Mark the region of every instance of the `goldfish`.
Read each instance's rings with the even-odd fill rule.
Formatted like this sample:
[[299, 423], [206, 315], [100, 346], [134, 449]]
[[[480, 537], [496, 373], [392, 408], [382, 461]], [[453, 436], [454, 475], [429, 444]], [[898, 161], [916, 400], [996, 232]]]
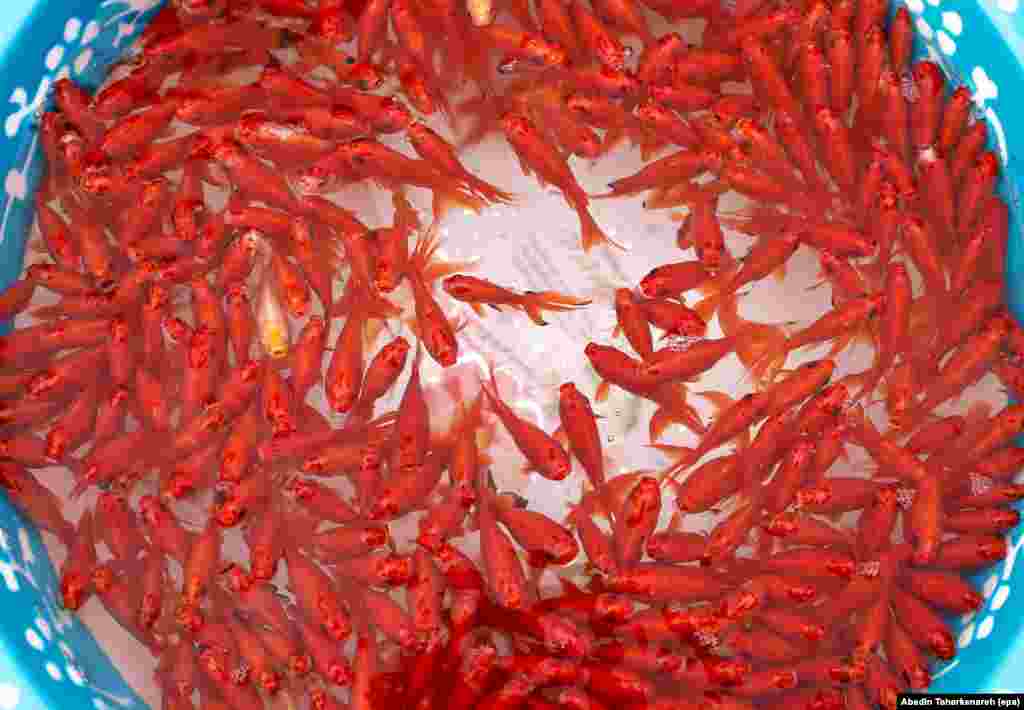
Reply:
[[461, 186], [456, 180], [441, 173], [430, 163], [424, 160], [414, 160], [376, 141], [363, 138], [348, 142], [337, 147], [334, 154], [359, 179], [372, 179], [388, 186], [414, 185], [432, 190], [434, 197], [434, 209], [435, 219], [440, 219], [451, 206], [459, 206], [474, 212], [479, 212], [484, 203]]
[[336, 341], [330, 363], [324, 377], [324, 386], [328, 401], [333, 410], [339, 412], [350, 411], [359, 398], [362, 386], [365, 327], [366, 317], [363, 311], [357, 307], [349, 312], [344, 326]]
[[480, 29], [479, 35], [483, 41], [483, 47], [496, 49], [513, 58], [520, 59], [541, 67], [558, 68], [567, 66], [569, 59], [566, 50], [557, 44], [548, 41], [536, 33], [520, 30], [506, 24], [492, 23]]
[[779, 368], [792, 350], [833, 339], [831, 354], [840, 352], [862, 333], [867, 321], [880, 312], [885, 303], [885, 294], [877, 293], [852, 300], [838, 306], [805, 328], [783, 339], [767, 351], [755, 365], [751, 374], [760, 381], [764, 381], [766, 377]]
[[685, 149], [671, 154], [647, 165], [636, 174], [615, 180], [609, 186], [612, 190], [603, 197], [623, 196], [652, 189], [668, 182], [679, 182], [698, 175], [706, 169], [709, 158], [707, 154], [693, 150]]
[[578, 183], [564, 158], [544, 139], [531, 119], [522, 113], [508, 113], [501, 118], [505, 135], [519, 159], [520, 164], [525, 174], [535, 173], [538, 180], [551, 184], [558, 188], [572, 208], [576, 211], [580, 221], [582, 247], [586, 251], [600, 244], [618, 245], [606, 236], [588, 211], [588, 197]]
[[614, 304], [617, 322], [613, 335], [624, 334], [632, 347], [645, 360], [653, 354], [653, 341], [647, 316], [638, 299], [629, 289], [621, 288], [615, 291]]
[[554, 291], [518, 293], [480, 278], [459, 274], [448, 277], [443, 283], [443, 290], [457, 300], [470, 304], [479, 315], [483, 314], [482, 306], [486, 305], [501, 312], [503, 306], [521, 309], [535, 323], [542, 326], [547, 324], [543, 317], [543, 310], [564, 311], [571, 310], [589, 305], [592, 301], [568, 296]]
[[571, 472], [571, 465], [569, 456], [556, 439], [534, 424], [520, 417], [501, 399], [493, 366], [490, 368], [490, 382], [481, 382], [481, 387], [488, 401], [528, 462], [528, 470], [535, 470], [550, 480], [562, 480]]
[[685, 469], [711, 451], [737, 436], [743, 435], [755, 423], [765, 416], [770, 399], [763, 393], [751, 393], [734, 402], [725, 395], [715, 392], [706, 392], [701, 395], [713, 402], [718, 410], [719, 415], [703, 435], [699, 444], [695, 449], [678, 448], [673, 451], [673, 455], [677, 458], [677, 462], [661, 474], [661, 480], [673, 480]]
[[595, 489], [600, 489], [605, 483], [605, 467], [600, 438], [596, 420], [597, 416], [592, 410], [590, 401], [570, 381], [559, 386], [559, 409], [561, 428], [565, 435], [572, 453], [580, 462]]
[[713, 282], [705, 282], [703, 288], [708, 295], [693, 308], [699, 315], [708, 321], [724, 300], [732, 298], [741, 287], [767, 277], [772, 274], [784, 275], [785, 265], [799, 246], [801, 240], [798, 232], [788, 230], [777, 236], [765, 236], [759, 239], [741, 262], [732, 268], [723, 269]]
[[290, 327], [279, 292], [270, 267], [271, 255], [268, 250], [264, 252], [264, 256], [258, 272], [259, 276], [255, 308], [255, 316], [260, 342], [265, 352], [274, 359], [284, 358], [289, 353], [291, 342]]
[[583, 44], [602, 64], [616, 71], [622, 71], [625, 67], [625, 47], [604, 23], [579, 0], [571, 0], [569, 9], [575, 26]]
[[457, 180], [468, 189], [491, 203], [511, 203], [515, 199], [513, 195], [494, 186], [468, 171], [457, 158], [455, 148], [434, 131], [424, 124], [417, 121], [406, 127], [406, 133], [414, 149], [421, 158], [430, 162], [450, 177]]
[[590, 343], [584, 348], [584, 353], [602, 380], [595, 397], [599, 402], [607, 397], [609, 386], [613, 384], [631, 393], [656, 403], [658, 407], [649, 424], [649, 432], [652, 440], [656, 440], [671, 423], [677, 422], [698, 433], [703, 433], [705, 427], [696, 410], [687, 401], [687, 390], [677, 383], [660, 383], [657, 377], [645, 372], [641, 364], [621, 351], [594, 343]]
[[415, 302], [415, 326], [421, 341], [433, 359], [443, 367], [449, 367], [457, 362], [459, 350], [456, 334], [465, 324], [465, 320], [453, 325], [436, 300], [431, 292], [431, 281], [425, 277], [427, 266], [439, 246], [437, 234], [421, 238], [410, 258], [410, 267], [409, 275]]

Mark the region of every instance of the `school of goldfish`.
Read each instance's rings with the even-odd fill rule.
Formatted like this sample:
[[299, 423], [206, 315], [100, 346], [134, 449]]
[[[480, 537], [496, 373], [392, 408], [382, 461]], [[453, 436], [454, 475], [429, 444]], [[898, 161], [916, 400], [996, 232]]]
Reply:
[[[287, 707], [313, 710], [391, 708], [628, 710], [895, 708], [898, 692], [928, 688], [930, 659], [951, 659], [957, 645], [942, 615], [976, 611], [983, 599], [962, 576], [1006, 557], [1005, 533], [1018, 524], [1024, 404], [940, 418], [932, 412], [993, 372], [1011, 393], [1024, 392], [1024, 333], [1002, 303], [1008, 207], [993, 191], [1001, 168], [967, 89], [948, 87], [938, 64], [912, 60], [911, 14], [873, 0], [319, 0], [171, 0], [147, 27], [136, 50], [94, 96], [65, 78], [38, 126], [48, 165], [35, 201], [44, 262], [33, 264], [0, 298], [5, 320], [27, 312], [39, 288], [59, 299], [30, 311], [34, 322], [0, 338], [0, 484], [18, 508], [68, 547], [59, 583], [64, 606], [77, 611], [93, 597], [159, 659], [156, 676], [166, 709], [250, 710], [284, 698]], [[646, 193], [646, 207], [687, 207], [677, 245], [691, 260], [658, 265], [637, 286], [613, 294], [618, 330], [633, 352], [591, 341], [583, 353], [602, 380], [595, 402], [614, 386], [656, 404], [649, 439], [674, 461], [661, 474], [608, 475], [593, 403], [572, 381], [558, 387], [559, 431], [549, 433], [505, 403], [492, 369], [443, 433], [436, 431], [419, 372], [424, 353], [445, 368], [459, 361], [459, 331], [435, 297], [438, 289], [476, 310], [513, 308], [541, 327], [549, 314], [596, 305], [571, 295], [508, 289], [439, 259], [439, 226], [448, 211], [515, 203], [517, 197], [464, 168], [458, 151], [493, 133], [502, 135], [526, 174], [558, 189], [579, 220], [581, 248], [619, 249], [589, 212], [589, 200]], [[757, 282], [780, 271], [801, 245], [817, 251], [834, 308], [806, 327], [789, 328], [742, 319], [737, 304]], [[582, 469], [588, 490], [566, 521], [556, 522], [494, 486], [480, 434], [487, 414], [506, 430], [532, 471], [557, 482]], [[567, 160], [608, 155], [626, 141], [652, 160], [599, 196], [585, 193]], [[690, 400], [689, 383], [735, 352], [755, 388], [740, 400], [704, 391], [718, 415], [706, 423]], [[394, 224], [374, 231], [326, 195], [364, 180], [392, 193]], [[96, 496], [76, 523], [35, 468], [68, 467], [75, 496]], [[543, 597], [534, 572], [582, 558], [593, 578]], [[375, 347], [383, 325], [404, 315], [389, 296], [403, 283], [412, 290], [415, 345], [401, 335]], [[835, 357], [857, 341], [874, 346], [871, 368], [837, 379]], [[866, 477], [829, 475], [849, 446], [864, 449], [876, 465]], [[681, 531], [677, 520], [726, 504], [731, 512], [706, 535]], [[398, 553], [389, 525], [424, 510], [414, 551]], [[650, 28], [661, 21], [705, 20], [701, 45]], [[199, 528], [178, 519], [173, 505], [214, 492]], [[225, 529], [243, 528], [248, 565], [222, 555]], [[433, 193], [433, 224], [422, 225], [405, 187]], [[464, 137], [452, 143], [416, 117], [443, 113]], [[787, 370], [791, 352], [830, 344], [828, 356]], [[699, 437], [694, 448], [658, 443], [674, 424]], [[306, 400], [317, 387], [344, 424], [338, 429]], [[669, 529], [658, 529], [666, 486], [674, 490], [677, 513]], [[741, 213], [719, 213], [718, 199], [729, 190], [749, 199]], [[408, 368], [411, 372], [395, 411], [377, 406]], [[724, 229], [752, 238], [742, 259], [729, 252]], [[469, 530], [479, 530], [479, 563], [458, 546]], [[865, 414], [878, 392], [886, 412], [884, 432]], [[416, 158], [376, 140], [403, 132]], [[380, 92], [393, 77], [408, 104]], [[229, 80], [242, 69], [259, 71], [251, 84]], [[230, 193], [223, 207], [211, 204], [210, 187]], [[345, 321], [335, 343], [327, 340], [334, 319]], [[716, 316], [724, 337], [704, 337]], [[852, 527], [834, 520], [859, 511]]]

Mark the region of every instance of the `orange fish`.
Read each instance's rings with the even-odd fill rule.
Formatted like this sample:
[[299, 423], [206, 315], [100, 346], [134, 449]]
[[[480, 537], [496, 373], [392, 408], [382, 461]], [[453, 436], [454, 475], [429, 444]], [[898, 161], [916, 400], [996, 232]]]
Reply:
[[543, 310], [566, 311], [589, 305], [592, 301], [572, 297], [554, 291], [518, 293], [477, 277], [459, 274], [446, 278], [442, 288], [452, 297], [462, 302], [469, 303], [478, 315], [483, 315], [482, 305], [486, 305], [501, 312], [503, 306], [519, 309], [526, 313], [535, 324], [543, 326], [548, 324], [543, 317]]
[[437, 234], [420, 239], [410, 259], [410, 269], [408, 274], [414, 296], [416, 317], [415, 324], [416, 333], [432, 358], [443, 367], [449, 367], [455, 364], [458, 358], [458, 345], [456, 334], [466, 324], [463, 322], [453, 325], [433, 296], [431, 287], [432, 281], [428, 275], [428, 266], [439, 245]]
[[626, 52], [624, 47], [615, 35], [586, 6], [581, 0], [571, 0], [570, 9], [574, 24], [584, 46], [603, 64], [616, 71], [622, 71], [625, 67]]
[[571, 464], [569, 456], [556, 439], [534, 424], [518, 416], [501, 398], [498, 389], [493, 365], [490, 369], [490, 383], [481, 381], [481, 387], [489, 402], [520, 450], [527, 459], [529, 465], [527, 470], [536, 470], [546, 478], [557, 481], [565, 479], [571, 471]]
[[422, 466], [427, 457], [430, 440], [430, 413], [424, 398], [420, 376], [420, 365], [423, 352], [418, 348], [412, 364], [412, 374], [407, 384], [398, 408], [398, 415], [395, 425], [393, 437], [394, 443], [391, 462], [391, 471], [408, 471]]
[[629, 343], [640, 357], [645, 360], [650, 357], [653, 352], [653, 341], [647, 316], [639, 301], [629, 289], [621, 288], [616, 290], [614, 304], [617, 322], [613, 335], [617, 336], [620, 332], [625, 335]]
[[465, 187], [489, 202], [494, 203], [511, 203], [515, 197], [507, 192], [503, 191], [469, 172], [458, 159], [455, 148], [434, 131], [424, 124], [416, 120], [406, 130], [406, 134], [418, 155], [431, 163], [444, 173], [461, 182]]
[[805, 328], [787, 337], [776, 345], [771, 347], [754, 366], [751, 374], [759, 381], [766, 381], [784, 364], [789, 352], [796, 349], [830, 340], [834, 341], [829, 357], [845, 349], [854, 339], [862, 334], [868, 321], [881, 310], [885, 302], [884, 294], [876, 293], [841, 304]]
[[594, 246], [605, 243], [615, 246], [619, 246], [604, 234], [588, 210], [588, 197], [576, 179], [564, 158], [541, 134], [530, 118], [520, 113], [508, 113], [502, 117], [502, 125], [507, 139], [517, 155], [525, 175], [535, 173], [540, 182], [552, 184], [562, 192], [566, 200], [577, 213], [580, 221], [583, 250], [588, 251]]
[[723, 270], [715, 281], [705, 286], [704, 290], [710, 295], [694, 306], [694, 310], [705, 320], [709, 320], [722, 303], [729, 300], [734, 302], [736, 292], [743, 286], [765, 278], [771, 274], [784, 275], [786, 264], [800, 244], [800, 237], [796, 231], [786, 231], [779, 235], [767, 234], [758, 240], [736, 268]]
[[649, 424], [650, 439], [656, 440], [671, 423], [677, 422], [698, 433], [703, 433], [705, 428], [698, 413], [687, 401], [687, 390], [677, 383], [662, 384], [655, 375], [647, 373], [640, 362], [613, 348], [590, 342], [583, 351], [602, 380], [595, 395], [598, 401], [603, 401], [608, 395], [609, 386], [613, 384], [633, 394], [650, 400], [659, 406]]
[[349, 313], [344, 326], [335, 343], [330, 363], [324, 377], [324, 389], [331, 408], [337, 412], [347, 412], [354, 406], [359, 397], [362, 385], [364, 361], [364, 336], [366, 320], [365, 314], [360, 309], [353, 309]]
[[748, 436], [750, 427], [766, 415], [771, 401], [765, 393], [752, 393], [734, 401], [722, 393], [714, 392], [705, 392], [700, 395], [710, 400], [719, 411], [719, 415], [703, 436], [697, 448], [673, 447], [673, 455], [677, 458], [677, 462], [662, 474], [662, 478], [674, 479], [683, 471], [706, 454], [738, 436]]
[[570, 382], [559, 386], [559, 410], [562, 430], [567, 438], [572, 454], [579, 460], [594, 488], [599, 490], [605, 482], [604, 460], [599, 431], [597, 427], [596, 418], [589, 400]]
[[392, 189], [397, 186], [411, 185], [433, 190], [435, 219], [439, 220], [451, 206], [459, 206], [473, 212], [479, 212], [484, 205], [482, 200], [466, 191], [457, 181], [441, 173], [430, 163], [425, 160], [415, 160], [374, 140], [359, 139], [339, 145], [332, 155], [338, 158], [352, 174], [362, 179], [372, 179]]

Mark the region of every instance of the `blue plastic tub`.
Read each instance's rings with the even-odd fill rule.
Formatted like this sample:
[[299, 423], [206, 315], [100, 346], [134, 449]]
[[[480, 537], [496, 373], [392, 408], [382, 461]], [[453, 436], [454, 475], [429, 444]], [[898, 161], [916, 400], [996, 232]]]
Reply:
[[[0, 175], [3, 185], [0, 225], [0, 288], [16, 279], [22, 267], [27, 232], [33, 217], [31, 196], [41, 171], [36, 115], [49, 99], [49, 87], [60, 77], [69, 76], [89, 87], [94, 87], [159, 7], [161, 0], [8, 0], [0, 5], [0, 96], [6, 97], [0, 140]], [[146, 704], [130, 689], [87, 630], [58, 604], [57, 578], [38, 533], [0, 495], [0, 710], [143, 708]], [[1017, 186], [1024, 184], [1020, 156], [1024, 150], [1024, 130], [1007, 130], [1014, 125], [1024, 126], [1024, 9], [1018, 10], [1019, 0], [911, 0], [905, 3], [914, 15], [918, 36], [917, 55], [928, 55], [940, 62], [953, 82], [967, 84], [975, 93], [977, 117], [989, 121], [993, 147], [1002, 159], [1004, 176], [998, 188], [1011, 207], [1007, 298], [1016, 316], [1024, 318], [1024, 245], [1020, 233], [1021, 206]], [[955, 621], [960, 651], [955, 661], [936, 667], [934, 691], [1024, 691], [1024, 595], [1011, 593], [1024, 577], [1024, 567], [1015, 569], [1016, 557], [1024, 543], [1024, 532], [1016, 529], [1009, 537], [1010, 554], [1003, 563], [974, 577], [986, 600], [981, 612]]]

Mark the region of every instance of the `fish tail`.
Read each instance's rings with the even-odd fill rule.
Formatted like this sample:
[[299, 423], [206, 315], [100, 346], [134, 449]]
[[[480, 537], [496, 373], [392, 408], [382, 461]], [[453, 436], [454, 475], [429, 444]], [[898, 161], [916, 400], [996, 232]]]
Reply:
[[348, 421], [359, 422], [365, 422], [372, 419], [375, 402], [366, 398], [361, 396], [353, 406], [348, 416]]
[[507, 192], [469, 172], [467, 170], [463, 177], [466, 187], [487, 202], [493, 204], [511, 204], [515, 202], [517, 198], [513, 193]]
[[841, 383], [851, 385], [857, 387], [858, 391], [855, 399], [860, 399], [873, 393], [878, 386], [885, 375], [885, 368], [877, 364], [868, 370], [863, 372], [848, 375], [840, 380]]
[[409, 257], [409, 264], [412, 270], [421, 275], [427, 270], [433, 260], [433, 258], [440, 246], [440, 235], [436, 229], [432, 228], [419, 236], [412, 252]]
[[625, 247], [608, 237], [601, 229], [588, 210], [585, 202], [578, 204], [576, 208], [579, 217], [581, 230], [581, 238], [583, 250], [587, 252], [595, 246], [605, 244], [619, 249], [625, 251]]
[[780, 345], [771, 345], [765, 349], [764, 353], [748, 366], [748, 370], [755, 381], [763, 385], [771, 382], [784, 364], [788, 354], [788, 348], [785, 341]]
[[671, 482], [673, 482], [684, 472], [691, 467], [696, 460], [696, 450], [688, 447], [660, 444], [654, 444], [648, 445], [660, 451], [673, 459], [672, 464], [657, 475], [663, 486], [667, 485]]
[[694, 310], [705, 323], [709, 321], [715, 314], [722, 302], [722, 295], [719, 293], [711, 293], [694, 305]]
[[[457, 112], [461, 117], [474, 119], [473, 126], [458, 142], [457, 146], [460, 151], [477, 144], [483, 140], [492, 132], [498, 130], [500, 117], [504, 104], [500, 97], [494, 95], [490, 90], [489, 80], [485, 79], [480, 83], [481, 95], [468, 99], [457, 106]], [[483, 61], [486, 65], [486, 51], [483, 55]], [[489, 70], [482, 73], [485, 77], [489, 74]], [[476, 47], [476, 43], [470, 42], [469, 45]]]
[[439, 186], [433, 190], [433, 213], [435, 224], [439, 224], [442, 218], [453, 208], [460, 208], [473, 213], [479, 213], [488, 205], [485, 200], [459, 187], [447, 186]]
[[554, 291], [544, 291], [542, 292], [528, 292], [522, 295], [521, 306], [532, 321], [538, 325], [546, 325], [543, 315], [543, 310], [558, 311], [567, 311], [589, 305], [592, 301], [588, 299], [581, 299], [573, 297]]
[[650, 135], [646, 135], [642, 141], [640, 146], [641, 152], [641, 157], [644, 162], [650, 161], [663, 149], [668, 145], [667, 141], [662, 140]]
[[598, 151], [598, 157], [602, 157], [606, 155], [614, 149], [620, 143], [625, 139], [628, 133], [624, 125], [618, 125], [612, 127], [607, 130]]
[[492, 407], [497, 410], [500, 407], [501, 403], [496, 376], [494, 363], [489, 357], [485, 357], [487, 373], [488, 377], [486, 381], [482, 378], [479, 379], [479, 384], [480, 390], [489, 401]]
[[695, 311], [706, 323], [714, 316], [725, 299], [733, 290], [730, 285], [734, 272], [731, 268], [723, 271], [713, 279], [707, 281], [698, 288], [706, 296], [694, 305]]
[[707, 430], [696, 409], [686, 401], [686, 388], [681, 385], [667, 385], [658, 397], [658, 401], [661, 405], [652, 417], [649, 426], [650, 441], [656, 441], [670, 424], [677, 423], [682, 425], [700, 436]]
[[788, 353], [788, 340], [785, 330], [779, 326], [751, 322], [739, 316], [736, 292], [723, 294], [718, 312], [719, 322], [725, 335], [736, 338], [736, 353], [756, 382], [765, 382], [760, 378], [781, 368]]
[[401, 309], [393, 303], [364, 285], [353, 280], [338, 300], [334, 302], [332, 308], [326, 312], [332, 317], [345, 317], [355, 313], [367, 319], [387, 320], [401, 314]]

